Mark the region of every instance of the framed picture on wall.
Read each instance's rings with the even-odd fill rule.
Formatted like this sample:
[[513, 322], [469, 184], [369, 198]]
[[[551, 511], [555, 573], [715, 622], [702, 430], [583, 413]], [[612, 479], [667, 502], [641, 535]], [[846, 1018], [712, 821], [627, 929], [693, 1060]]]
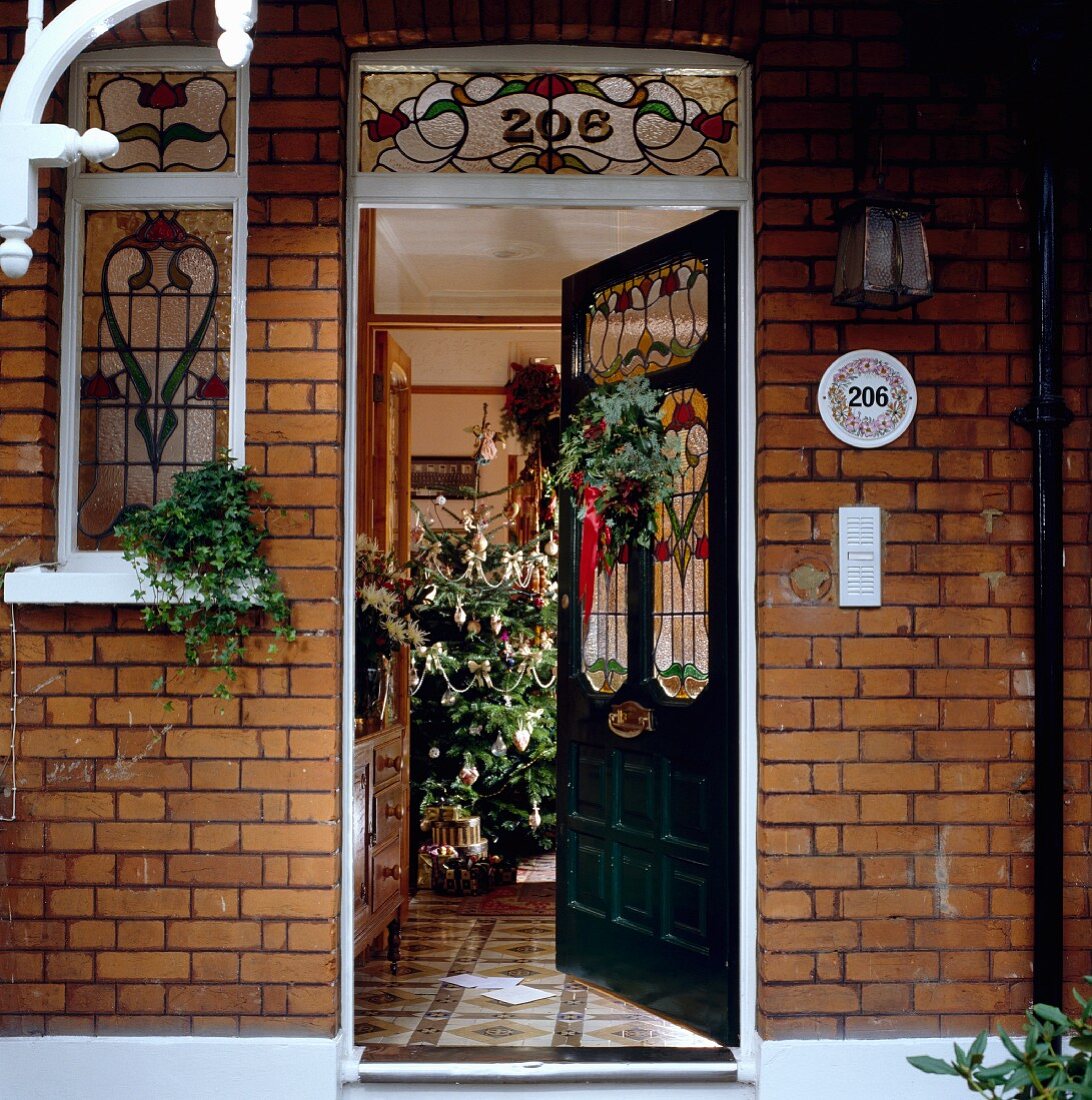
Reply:
[[411, 489], [413, 497], [429, 497], [441, 494], [450, 498], [466, 497], [474, 491], [477, 463], [471, 458], [459, 457], [415, 456], [411, 460]]

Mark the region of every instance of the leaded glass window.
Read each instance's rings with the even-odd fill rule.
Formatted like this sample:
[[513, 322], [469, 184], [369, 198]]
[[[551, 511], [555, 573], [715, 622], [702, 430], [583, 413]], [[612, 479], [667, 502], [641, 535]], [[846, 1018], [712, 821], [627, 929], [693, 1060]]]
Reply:
[[709, 447], [707, 399], [699, 389], [683, 389], [667, 393], [662, 408], [662, 420], [669, 435], [676, 438], [682, 461], [671, 499], [659, 507], [657, 533], [653, 548], [653, 619], [654, 675], [666, 696], [681, 702], [696, 698], [709, 681], [709, 640], [708, 617], [709, 575], [708, 455]]
[[738, 83], [736, 75], [722, 72], [632, 73], [483, 73], [402, 71], [361, 73], [359, 171], [367, 173], [513, 173], [732, 177], [738, 175]]
[[86, 213], [82, 289], [77, 527], [77, 550], [114, 549], [113, 526], [125, 510], [154, 503], [169, 493], [175, 474], [208, 461], [228, 445], [228, 400], [232, 381], [230, 358], [232, 218], [231, 210], [99, 210]]
[[599, 384], [679, 366], [688, 362], [705, 341], [708, 330], [708, 275], [705, 262], [693, 256], [684, 256], [600, 290], [587, 310], [583, 369]]
[[235, 170], [237, 79], [235, 72], [109, 71], [86, 72], [87, 125], [106, 129], [120, 140], [120, 153], [100, 164], [86, 163], [85, 171], [92, 173], [208, 171], [229, 173]]
[[619, 561], [610, 573], [601, 568], [597, 574], [594, 598], [584, 629], [582, 652], [582, 664], [585, 677], [595, 692], [612, 695], [626, 682], [628, 671], [626, 667], [628, 639], [627, 622], [627, 587], [628, 567], [624, 561]]

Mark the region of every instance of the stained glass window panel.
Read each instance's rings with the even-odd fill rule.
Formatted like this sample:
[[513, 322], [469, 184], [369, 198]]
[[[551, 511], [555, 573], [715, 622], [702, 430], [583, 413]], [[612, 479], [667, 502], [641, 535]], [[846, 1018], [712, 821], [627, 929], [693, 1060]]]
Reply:
[[88, 126], [103, 128], [116, 135], [120, 143], [119, 153], [101, 164], [83, 163], [85, 171], [96, 173], [197, 171], [202, 172], [232, 172], [235, 168], [237, 79], [235, 72], [93, 72], [88, 73], [87, 94]]
[[688, 255], [600, 290], [587, 310], [584, 369], [598, 384], [656, 372], [687, 363], [706, 340], [708, 331], [708, 274], [704, 261]]
[[590, 613], [584, 628], [582, 652], [583, 671], [587, 681], [596, 692], [612, 695], [625, 683], [628, 639], [627, 622], [627, 584], [628, 566], [623, 562], [618, 562], [610, 573], [601, 568], [597, 574], [595, 592]]
[[705, 396], [696, 388], [668, 392], [662, 407], [662, 420], [669, 435], [676, 437], [683, 460], [671, 499], [659, 507], [656, 539], [653, 547], [654, 575], [653, 612], [654, 676], [669, 699], [684, 701], [695, 699], [709, 682], [708, 594], [709, 590], [708, 455], [708, 405]]
[[403, 71], [361, 74], [361, 172], [428, 173], [432, 172], [705, 176], [738, 175], [738, 85], [736, 75], [721, 72], [676, 74], [444, 73]]
[[227, 443], [230, 357], [232, 214], [229, 210], [143, 211], [90, 211], [86, 216], [82, 293], [82, 333], [77, 531], [76, 544], [79, 550], [116, 549], [112, 527], [127, 509], [151, 504], [168, 495], [176, 473], [211, 460]]

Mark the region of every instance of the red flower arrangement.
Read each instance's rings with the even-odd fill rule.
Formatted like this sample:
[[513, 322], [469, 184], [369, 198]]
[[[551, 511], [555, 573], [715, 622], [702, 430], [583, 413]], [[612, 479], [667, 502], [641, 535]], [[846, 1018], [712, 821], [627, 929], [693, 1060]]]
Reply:
[[556, 365], [542, 362], [533, 362], [526, 365], [511, 364], [512, 375], [505, 387], [505, 400], [501, 422], [507, 432], [514, 435], [529, 450], [537, 446], [551, 416], [556, 415], [560, 407], [560, 379]]

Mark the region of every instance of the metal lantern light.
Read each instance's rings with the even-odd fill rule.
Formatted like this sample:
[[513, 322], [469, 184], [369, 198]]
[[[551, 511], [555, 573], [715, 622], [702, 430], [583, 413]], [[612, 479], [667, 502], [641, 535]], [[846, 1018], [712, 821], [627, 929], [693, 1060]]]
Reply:
[[862, 308], [897, 310], [932, 297], [933, 283], [923, 219], [930, 207], [909, 202], [883, 190], [881, 181], [880, 189], [853, 202], [836, 213], [835, 218], [840, 228], [833, 297], [834, 304]]

